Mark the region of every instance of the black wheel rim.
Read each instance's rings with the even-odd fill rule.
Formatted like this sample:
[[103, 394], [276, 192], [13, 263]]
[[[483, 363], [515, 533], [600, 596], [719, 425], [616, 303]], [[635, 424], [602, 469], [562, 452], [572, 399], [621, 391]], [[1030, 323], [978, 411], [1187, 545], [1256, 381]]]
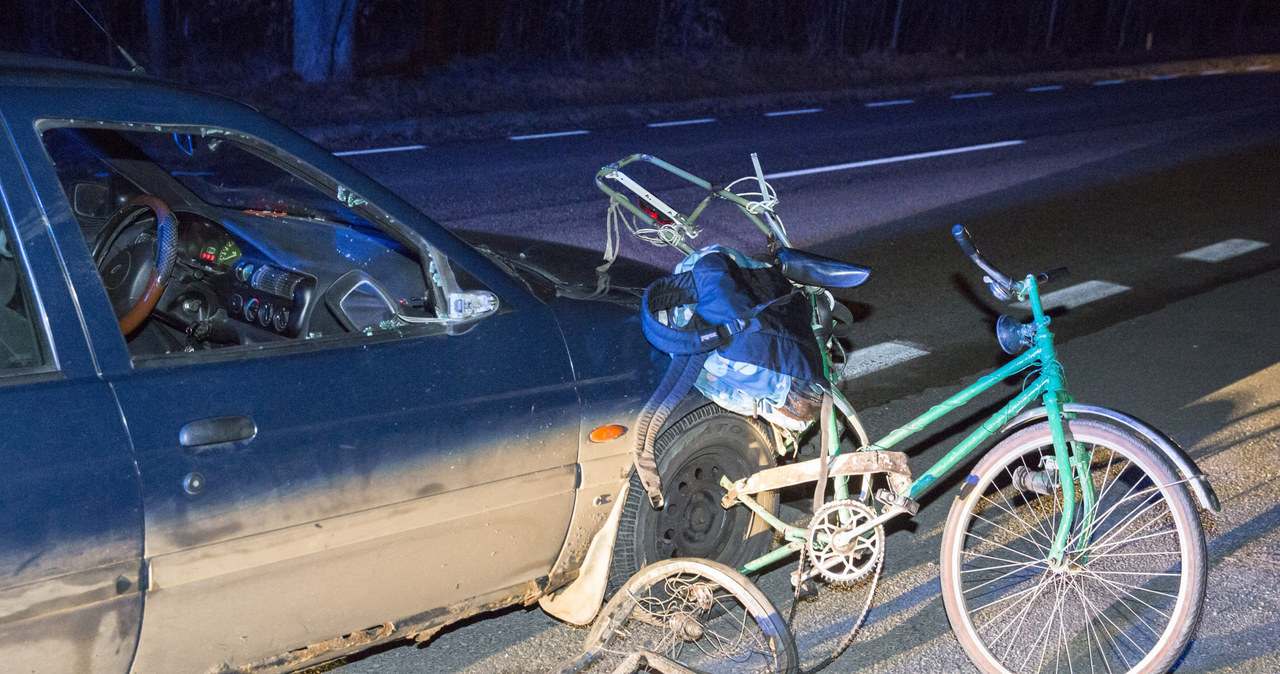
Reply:
[[724, 561], [733, 557], [744, 534], [737, 509], [725, 510], [719, 502], [725, 491], [719, 484], [721, 477], [727, 475], [733, 480], [750, 472], [742, 459], [728, 448], [708, 447], [687, 459], [664, 483], [665, 508], [655, 513], [655, 534], [651, 539], [656, 547], [654, 560], [678, 557], [701, 557]]

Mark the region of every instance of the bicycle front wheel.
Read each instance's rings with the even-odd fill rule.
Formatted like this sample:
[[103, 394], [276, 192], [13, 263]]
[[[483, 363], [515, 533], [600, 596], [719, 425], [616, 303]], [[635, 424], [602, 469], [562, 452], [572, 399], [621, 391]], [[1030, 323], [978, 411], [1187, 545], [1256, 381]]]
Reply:
[[[1200, 618], [1206, 583], [1206, 548], [1200, 519], [1186, 488], [1158, 452], [1120, 428], [1094, 421], [1064, 421], [1068, 442], [1081, 443], [1097, 502], [1086, 511], [1079, 482], [1058, 477], [1048, 423], [1025, 428], [1004, 440], [979, 462], [950, 510], [943, 534], [941, 579], [944, 603], [954, 631], [970, 659], [986, 672], [1167, 672], [1188, 644]], [[1049, 552], [1063, 513], [1063, 483], [1076, 490], [1076, 506], [1064, 561], [1050, 563]]]
[[584, 657], [594, 665], [591, 671], [613, 671], [615, 663], [637, 652], [654, 653], [700, 672], [715, 673], [777, 672], [792, 673], [798, 670], [798, 657], [793, 637], [784, 620], [764, 595], [742, 574], [724, 564], [693, 558], [676, 558], [649, 564], [632, 577], [605, 606], [587, 635]]

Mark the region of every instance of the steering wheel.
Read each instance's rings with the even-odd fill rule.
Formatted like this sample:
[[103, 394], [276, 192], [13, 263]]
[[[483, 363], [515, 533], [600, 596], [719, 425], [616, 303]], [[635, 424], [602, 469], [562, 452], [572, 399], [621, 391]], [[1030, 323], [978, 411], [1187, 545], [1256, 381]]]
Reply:
[[[177, 255], [177, 220], [169, 206], [161, 199], [148, 195], [140, 195], [132, 199], [114, 212], [95, 239], [92, 252], [95, 265], [99, 271], [116, 315], [121, 332], [127, 337], [133, 333], [157, 304], [173, 272]], [[156, 242], [143, 240], [132, 243], [112, 254], [112, 250], [123, 232], [148, 213], [154, 216], [156, 224]]]

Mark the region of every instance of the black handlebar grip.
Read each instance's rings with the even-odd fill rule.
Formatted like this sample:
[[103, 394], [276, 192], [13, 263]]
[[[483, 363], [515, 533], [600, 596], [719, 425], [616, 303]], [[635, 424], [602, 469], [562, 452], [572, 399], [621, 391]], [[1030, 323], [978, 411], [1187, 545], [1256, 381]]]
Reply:
[[967, 256], [972, 258], [977, 256], [978, 252], [967, 229], [962, 224], [957, 224], [952, 228], [952, 233], [957, 242]]
[[1070, 273], [1067, 267], [1058, 267], [1042, 273], [1037, 276], [1037, 281], [1041, 284], [1049, 284], [1059, 281], [1064, 278], [1068, 277]]

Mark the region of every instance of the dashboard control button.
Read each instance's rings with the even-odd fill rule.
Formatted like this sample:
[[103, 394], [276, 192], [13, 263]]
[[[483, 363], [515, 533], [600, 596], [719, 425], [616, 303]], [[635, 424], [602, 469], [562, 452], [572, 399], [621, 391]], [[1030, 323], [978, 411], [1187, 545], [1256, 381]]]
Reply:
[[255, 268], [253, 264], [245, 262], [237, 266], [235, 272], [236, 278], [242, 282], [248, 283], [252, 275]]
[[264, 328], [271, 324], [274, 314], [273, 309], [273, 305], [269, 303], [264, 303], [259, 312], [258, 321]]
[[228, 302], [229, 313], [234, 314], [240, 313], [244, 306], [244, 299], [238, 294], [232, 294]]
[[257, 298], [251, 298], [244, 304], [244, 316], [247, 321], [251, 322], [256, 321], [261, 304]]
[[289, 322], [290, 312], [287, 308], [280, 308], [275, 314], [273, 321], [273, 327], [277, 332], [284, 333], [287, 331]]

